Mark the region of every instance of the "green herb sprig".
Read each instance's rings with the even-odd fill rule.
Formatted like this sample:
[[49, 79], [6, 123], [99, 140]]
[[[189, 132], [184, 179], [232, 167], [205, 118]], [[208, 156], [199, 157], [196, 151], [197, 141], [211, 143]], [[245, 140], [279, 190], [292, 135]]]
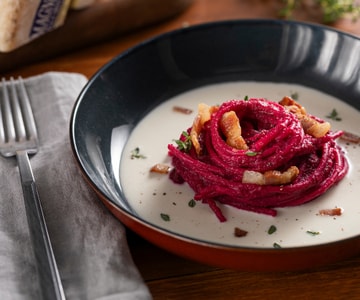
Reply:
[[174, 140], [177, 145], [179, 150], [185, 152], [189, 152], [192, 146], [192, 144], [190, 136], [186, 131], [183, 131], [182, 134], [185, 138], [184, 140]]
[[[350, 15], [355, 22], [360, 16], [360, 5], [351, 0], [312, 0], [313, 4], [321, 10], [322, 14], [322, 18], [323, 22], [328, 24], [333, 23], [346, 15]], [[303, 0], [283, 0], [284, 6], [279, 12], [280, 17], [291, 18], [295, 10], [299, 8], [301, 4], [309, 3], [309, 1]]]

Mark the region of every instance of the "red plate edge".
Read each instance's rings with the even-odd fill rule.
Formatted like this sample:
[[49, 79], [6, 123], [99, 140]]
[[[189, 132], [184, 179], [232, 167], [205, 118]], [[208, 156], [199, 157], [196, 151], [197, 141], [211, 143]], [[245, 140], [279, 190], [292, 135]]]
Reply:
[[263, 249], [234, 247], [234, 248], [203, 242], [174, 235], [164, 230], [154, 227], [124, 211], [114, 204], [102, 194], [85, 175], [86, 181], [95, 192], [102, 202], [111, 213], [126, 226], [139, 235], [150, 242], [168, 251], [188, 259], [209, 265], [224, 268], [245, 271], [263, 271], [267, 272], [280, 271], [297, 271], [310, 269], [342, 260], [352, 257], [360, 253], [360, 238], [356, 237], [331, 243], [315, 246], [293, 248], [267, 249]]

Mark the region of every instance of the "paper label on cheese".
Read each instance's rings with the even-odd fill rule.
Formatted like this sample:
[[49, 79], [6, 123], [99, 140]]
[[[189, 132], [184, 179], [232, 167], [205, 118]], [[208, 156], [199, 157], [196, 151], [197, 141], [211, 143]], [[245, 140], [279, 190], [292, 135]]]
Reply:
[[41, 0], [37, 9], [30, 32], [29, 38], [33, 38], [48, 32], [54, 28], [55, 28], [57, 18], [62, 8], [65, 1], [61, 0], [54, 1], [52, 0]]

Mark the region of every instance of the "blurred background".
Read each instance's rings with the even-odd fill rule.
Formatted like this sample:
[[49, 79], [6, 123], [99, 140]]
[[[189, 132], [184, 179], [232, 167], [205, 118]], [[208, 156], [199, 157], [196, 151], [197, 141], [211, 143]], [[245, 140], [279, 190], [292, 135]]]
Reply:
[[[116, 51], [120, 52], [144, 40], [167, 31], [206, 22], [235, 19], [248, 19], [252, 18], [291, 19], [319, 23], [329, 26], [335, 26], [340, 29], [356, 34], [358, 29], [359, 1], [309, 0], [174, 0], [64, 0], [52, 1], [52, 6], [46, 3], [50, 1], [38, 0], [34, 1], [20, 0], [15, 2], [11, 1], [0, 1], [0, 74], [12, 71], [32, 63], [44, 61], [48, 59], [65, 55], [87, 47], [90, 51], [105, 42], [122, 41], [120, 48], [112, 47]], [[104, 62], [117, 54], [118, 53], [103, 53]], [[22, 74], [26, 73], [26, 69], [22, 69]], [[64, 62], [64, 70], [68, 69]]]

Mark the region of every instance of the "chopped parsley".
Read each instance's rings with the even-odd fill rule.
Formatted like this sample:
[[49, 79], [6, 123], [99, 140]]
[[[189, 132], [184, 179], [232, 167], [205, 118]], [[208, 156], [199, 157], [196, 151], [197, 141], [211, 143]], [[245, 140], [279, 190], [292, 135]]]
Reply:
[[130, 158], [132, 159], [136, 158], [137, 159], [143, 159], [147, 157], [143, 155], [140, 153], [140, 149], [141, 148], [137, 147], [131, 151], [131, 155]]
[[307, 231], [305, 232], [311, 235], [314, 236], [321, 234], [319, 233], [321, 232], [309, 230]]
[[169, 215], [164, 213], [160, 213], [160, 217], [163, 218], [161, 219], [167, 222], [170, 221], [170, 216]]
[[278, 249], [282, 248], [281, 245], [275, 242], [273, 244], [273, 248], [277, 248]]
[[341, 121], [342, 119], [343, 118], [339, 117], [339, 115], [336, 109], [333, 109], [326, 117], [333, 120], [337, 121]]
[[259, 153], [252, 151], [248, 151], [244, 153], [248, 156], [255, 156]]
[[276, 232], [277, 230], [276, 226], [272, 225], [271, 225], [268, 230], [267, 233], [270, 235]]
[[188, 202], [188, 206], [191, 207], [195, 207], [196, 205], [196, 201], [193, 199], [192, 199]]
[[300, 95], [296, 92], [295, 92], [291, 94], [291, 98], [295, 100], [298, 100], [299, 96]]

